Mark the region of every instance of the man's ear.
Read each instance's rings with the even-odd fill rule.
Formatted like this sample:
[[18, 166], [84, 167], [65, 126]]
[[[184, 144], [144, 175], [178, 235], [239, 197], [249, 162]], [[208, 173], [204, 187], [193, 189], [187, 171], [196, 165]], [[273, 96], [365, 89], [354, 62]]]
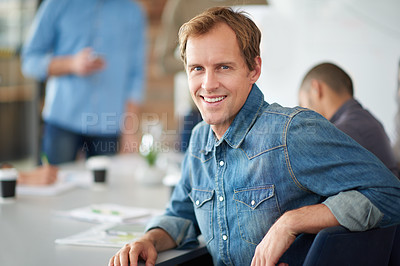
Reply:
[[311, 82], [311, 94], [319, 99], [320, 99], [325, 95], [323, 95], [324, 93], [321, 82], [315, 79], [312, 79]]
[[253, 84], [258, 80], [261, 74], [261, 58], [262, 57], [258, 56], [254, 59], [255, 61], [255, 65], [254, 70], [250, 71], [250, 78]]

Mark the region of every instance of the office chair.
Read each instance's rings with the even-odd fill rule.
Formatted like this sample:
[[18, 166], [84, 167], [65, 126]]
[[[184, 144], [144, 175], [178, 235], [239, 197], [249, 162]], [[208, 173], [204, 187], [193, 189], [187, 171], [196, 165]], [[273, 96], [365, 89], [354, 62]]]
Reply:
[[400, 264], [400, 225], [397, 225], [393, 243], [392, 250], [389, 263], [389, 266], [399, 266]]
[[[351, 266], [366, 265], [377, 266], [382, 265], [387, 266], [391, 257], [393, 241], [396, 231], [396, 226], [374, 229], [362, 232], [352, 232], [341, 226], [337, 226], [324, 229], [317, 234], [305, 259], [303, 266], [328, 266], [347, 265]], [[393, 262], [395, 261], [395, 257], [393, 257]], [[397, 253], [397, 260], [399, 255]]]

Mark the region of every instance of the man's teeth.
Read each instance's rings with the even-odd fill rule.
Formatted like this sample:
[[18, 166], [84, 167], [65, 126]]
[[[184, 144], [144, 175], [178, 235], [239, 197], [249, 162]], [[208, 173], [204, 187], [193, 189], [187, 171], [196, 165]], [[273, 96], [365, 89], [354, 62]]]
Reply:
[[207, 102], [214, 103], [222, 100], [226, 97], [222, 96], [221, 97], [213, 98], [204, 97], [204, 100]]

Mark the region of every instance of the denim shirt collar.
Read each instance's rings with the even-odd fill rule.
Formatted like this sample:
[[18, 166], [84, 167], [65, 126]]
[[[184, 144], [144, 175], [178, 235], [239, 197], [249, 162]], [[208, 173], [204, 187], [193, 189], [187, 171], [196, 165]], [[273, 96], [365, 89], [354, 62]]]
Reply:
[[247, 133], [259, 115], [259, 113], [264, 103], [264, 96], [260, 89], [259, 89], [255, 83], [253, 86], [244, 105], [236, 116], [234, 120], [223, 136], [220, 140], [217, 139], [210, 126], [207, 143], [205, 149], [206, 152], [211, 152], [215, 146], [219, 146], [224, 140], [233, 148], [238, 148], [244, 139]]

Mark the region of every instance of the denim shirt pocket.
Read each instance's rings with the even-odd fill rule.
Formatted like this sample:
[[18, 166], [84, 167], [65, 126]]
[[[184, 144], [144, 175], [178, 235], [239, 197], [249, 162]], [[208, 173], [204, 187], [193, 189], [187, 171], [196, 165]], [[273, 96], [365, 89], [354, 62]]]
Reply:
[[206, 190], [194, 189], [188, 194], [193, 203], [196, 217], [201, 232], [207, 244], [212, 240], [214, 236], [213, 231], [213, 202], [214, 190], [210, 191]]
[[279, 210], [275, 195], [274, 184], [254, 187], [240, 188], [234, 190], [234, 199], [236, 203], [237, 219], [241, 237], [246, 242], [256, 245], [262, 240], [275, 220], [279, 217]]

